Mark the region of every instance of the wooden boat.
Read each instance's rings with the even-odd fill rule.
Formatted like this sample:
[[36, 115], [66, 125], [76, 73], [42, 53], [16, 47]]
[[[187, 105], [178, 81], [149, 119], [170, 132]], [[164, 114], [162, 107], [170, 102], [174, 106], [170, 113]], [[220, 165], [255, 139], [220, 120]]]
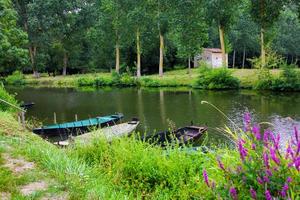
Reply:
[[20, 107], [26, 109], [30, 108], [36, 104], [34, 102], [30, 102], [28, 103], [24, 103], [20, 105]]
[[132, 121], [111, 126], [106, 127], [98, 130], [73, 137], [71, 137], [67, 140], [57, 142], [53, 143], [60, 146], [67, 146], [71, 143], [75, 142], [78, 143], [87, 144], [91, 143], [94, 139], [103, 136], [109, 141], [116, 137], [128, 136], [133, 132], [134, 132], [139, 124], [139, 120], [135, 119], [132, 120]]
[[71, 122], [60, 124], [56, 124], [45, 126], [38, 128], [32, 130], [36, 134], [41, 135], [45, 137], [57, 136], [61, 136], [65, 137], [69, 135], [79, 135], [84, 133], [89, 132], [93, 129], [96, 129], [117, 124], [123, 117], [123, 114], [118, 114], [114, 115], [110, 115], [101, 117], [92, 118], [84, 120]]
[[145, 139], [149, 142], [164, 147], [170, 144], [178, 143], [181, 147], [184, 144], [192, 143], [196, 141], [207, 131], [207, 127], [189, 126], [185, 126], [187, 127], [180, 128], [174, 131], [165, 131], [157, 133], [151, 136], [147, 136]]

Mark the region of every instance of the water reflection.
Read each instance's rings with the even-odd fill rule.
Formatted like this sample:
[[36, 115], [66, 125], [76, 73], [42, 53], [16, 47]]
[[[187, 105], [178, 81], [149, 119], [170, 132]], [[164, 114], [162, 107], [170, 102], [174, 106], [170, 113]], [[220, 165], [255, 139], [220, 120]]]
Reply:
[[[214, 143], [219, 143], [219, 141], [224, 141], [224, 137], [213, 129], [217, 127], [232, 126], [226, 119], [215, 110], [207, 105], [202, 105], [201, 101], [205, 100], [215, 105], [219, 108], [238, 125], [242, 126], [242, 116], [245, 111], [250, 111], [253, 115], [254, 121], [269, 121], [279, 126], [281, 131], [299, 123], [300, 99], [300, 93], [260, 93], [253, 91], [244, 90], [238, 91], [207, 91], [184, 89], [129, 88], [120, 89], [116, 88], [84, 89], [79, 90], [73, 89], [59, 88], [8, 88], [11, 93], [17, 93], [17, 98], [22, 101], [27, 102], [34, 102], [37, 104], [27, 112], [27, 117], [35, 117], [47, 124], [53, 122], [53, 113], [57, 112], [57, 122], [73, 121], [76, 113], [79, 119], [121, 112], [125, 114], [127, 120], [133, 117], [138, 117], [141, 121], [140, 131], [164, 130], [168, 128], [168, 118], [175, 123], [177, 127], [188, 125], [193, 121], [194, 124], [203, 125], [207, 125], [210, 129], [209, 136]], [[292, 122], [281, 120], [287, 117], [293, 118]]]

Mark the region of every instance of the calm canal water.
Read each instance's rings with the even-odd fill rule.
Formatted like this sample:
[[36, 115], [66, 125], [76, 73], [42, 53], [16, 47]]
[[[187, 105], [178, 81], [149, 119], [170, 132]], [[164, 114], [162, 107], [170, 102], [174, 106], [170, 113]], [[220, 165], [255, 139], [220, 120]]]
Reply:
[[205, 100], [215, 105], [237, 124], [241, 127], [243, 112], [250, 111], [253, 115], [254, 119], [259, 122], [263, 121], [267, 121], [276, 125], [276, 131], [290, 136], [294, 125], [300, 126], [300, 93], [274, 93], [266, 92], [262, 93], [254, 91], [245, 90], [235, 91], [207, 91], [184, 89], [171, 89], [117, 88], [102, 88], [98, 89], [86, 88], [79, 89], [61, 88], [33, 88], [29, 87], [21, 88], [12, 87], [7, 89], [10, 93], [15, 94], [17, 99], [24, 102], [35, 102], [36, 105], [29, 109], [26, 115], [27, 118], [35, 118], [41, 121], [45, 124], [53, 123], [53, 113], [56, 112], [58, 122], [74, 121], [76, 113], [79, 119], [112, 114], [118, 112], [125, 114], [125, 121], [133, 117], [137, 117], [141, 120], [141, 124], [139, 128], [141, 132], [167, 129], [171, 123], [175, 123], [176, 127], [188, 125], [192, 122], [196, 125], [206, 125], [210, 128], [208, 136], [210, 143], [215, 143], [224, 142], [224, 136], [214, 129], [221, 128], [225, 125], [231, 126], [231, 124], [219, 113], [207, 104], [201, 104], [201, 101]]

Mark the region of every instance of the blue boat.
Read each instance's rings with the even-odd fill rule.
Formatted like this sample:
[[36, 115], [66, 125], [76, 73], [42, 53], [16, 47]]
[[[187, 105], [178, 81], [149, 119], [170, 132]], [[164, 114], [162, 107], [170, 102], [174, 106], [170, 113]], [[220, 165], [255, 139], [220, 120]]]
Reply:
[[113, 125], [117, 123], [122, 119], [124, 115], [120, 113], [120, 114], [111, 115], [100, 117], [92, 118], [84, 120], [77, 121], [64, 123], [60, 124], [56, 124], [45, 126], [38, 128], [32, 130], [36, 134], [48, 137], [55, 136], [60, 136], [65, 135], [63, 136], [74, 135], [79, 135], [90, 131], [94, 129], [100, 128]]

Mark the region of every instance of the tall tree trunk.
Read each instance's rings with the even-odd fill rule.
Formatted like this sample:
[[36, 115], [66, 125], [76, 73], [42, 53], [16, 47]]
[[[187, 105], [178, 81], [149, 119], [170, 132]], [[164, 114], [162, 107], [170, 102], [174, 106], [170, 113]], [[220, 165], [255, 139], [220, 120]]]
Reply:
[[236, 50], [234, 50], [233, 55], [233, 62], [232, 67], [235, 68], [235, 64], [236, 54]]
[[29, 48], [29, 52], [31, 65], [33, 73], [33, 76], [37, 78], [38, 78], [38, 74], [36, 68], [35, 60], [36, 52], [37, 49], [36, 46], [34, 46], [30, 45]]
[[223, 28], [220, 24], [219, 27], [219, 34], [221, 47], [222, 53], [222, 65], [225, 67], [229, 66], [227, 64], [226, 54], [225, 43], [224, 28], [224, 26]]
[[141, 56], [140, 41], [140, 33], [138, 29], [136, 35], [137, 39], [136, 37], [137, 52], [137, 77], [140, 78], [141, 76]]
[[245, 66], [246, 52], [245, 47], [244, 45], [243, 54], [242, 66], [243, 70]]
[[115, 69], [118, 74], [119, 74], [120, 68], [120, 51], [118, 41], [116, 44], [116, 52], [115, 50], [116, 56], [115, 54], [116, 58], [115, 57], [116, 60], [115, 65]]
[[266, 55], [265, 48], [264, 33], [264, 29], [262, 26], [260, 35], [261, 43], [261, 61], [262, 67], [265, 67], [266, 63]]
[[67, 69], [68, 61], [68, 57], [67, 52], [64, 52], [63, 63], [63, 76], [66, 76], [67, 74]]
[[164, 53], [164, 37], [161, 33], [160, 31], [160, 53], [159, 68], [159, 76], [162, 77], [163, 75], [163, 69]]
[[189, 56], [188, 61], [188, 73], [191, 77], [191, 58]]

